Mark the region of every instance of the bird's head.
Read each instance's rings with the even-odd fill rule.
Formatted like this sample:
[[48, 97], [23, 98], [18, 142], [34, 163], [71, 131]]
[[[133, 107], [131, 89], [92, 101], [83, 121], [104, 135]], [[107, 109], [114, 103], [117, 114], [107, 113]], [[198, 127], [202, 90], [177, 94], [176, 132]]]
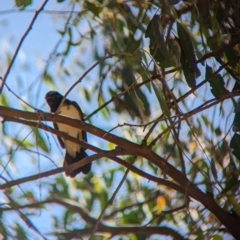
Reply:
[[57, 111], [58, 107], [60, 104], [63, 98], [63, 96], [59, 93], [56, 91], [51, 91], [47, 93], [45, 97], [46, 100], [50, 108], [51, 112], [53, 112]]

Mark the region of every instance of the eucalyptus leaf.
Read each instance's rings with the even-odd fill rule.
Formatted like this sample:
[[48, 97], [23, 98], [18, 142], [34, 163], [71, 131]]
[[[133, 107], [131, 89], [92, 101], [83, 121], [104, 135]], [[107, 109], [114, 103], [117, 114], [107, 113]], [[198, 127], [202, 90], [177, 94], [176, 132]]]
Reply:
[[[177, 30], [180, 43], [182, 51], [181, 60], [182, 67], [184, 68], [184, 73], [187, 81], [187, 79], [189, 80], [188, 84], [190, 85], [188, 86], [195, 86], [194, 82], [192, 78], [190, 75], [194, 74], [194, 78], [200, 76], [200, 72], [197, 66], [197, 60], [196, 62], [195, 52], [193, 46], [188, 30], [178, 21], [177, 24]], [[187, 68], [189, 68], [188, 72], [187, 69]], [[183, 65], [184, 63], [184, 67]], [[185, 73], [186, 71], [186, 75]]]
[[41, 131], [39, 129], [35, 129], [33, 132], [35, 133], [36, 142], [36, 146], [38, 146], [45, 152], [49, 152], [49, 149], [43, 136]]
[[165, 99], [161, 89], [156, 84], [152, 83], [153, 89], [156, 95], [159, 102], [160, 106], [162, 110], [166, 116], [170, 117], [170, 113], [169, 109], [167, 105], [167, 103]]
[[235, 157], [239, 160], [240, 160], [240, 135], [236, 133], [235, 133], [230, 142], [230, 148], [234, 149], [233, 150], [233, 153]]

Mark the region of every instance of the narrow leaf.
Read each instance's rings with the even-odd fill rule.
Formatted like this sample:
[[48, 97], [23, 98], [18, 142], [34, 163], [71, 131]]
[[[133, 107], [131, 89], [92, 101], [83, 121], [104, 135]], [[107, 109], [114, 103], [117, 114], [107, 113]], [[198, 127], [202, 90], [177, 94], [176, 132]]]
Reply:
[[239, 98], [234, 110], [235, 114], [233, 122], [233, 125], [232, 130], [235, 132], [239, 132], [240, 130], [240, 98]]
[[102, 10], [102, 6], [97, 2], [93, 2], [95, 3], [89, 1], [85, 1], [85, 5], [87, 9], [88, 10], [94, 14], [96, 16], [98, 16]]
[[186, 60], [184, 53], [182, 51], [181, 55], [181, 59], [180, 59], [183, 72], [187, 83], [190, 88], [195, 88], [196, 84], [195, 76], [194, 72], [189, 66], [189, 65]]
[[136, 98], [138, 103], [143, 110], [145, 110], [144, 105], [144, 104], [141, 99], [140, 99], [136, 93], [136, 91], [134, 91], [135, 93]]
[[211, 170], [213, 175], [216, 180], [218, 180], [218, 176], [217, 171], [215, 165], [215, 163], [213, 159], [211, 159], [211, 163], [210, 167], [211, 165]]
[[170, 112], [163, 94], [161, 89], [156, 85], [153, 82], [152, 84], [153, 88], [159, 102], [160, 106], [162, 110], [165, 114], [165, 115], [169, 117], [170, 116]]
[[22, 9], [23, 9], [29, 5], [32, 4], [32, 0], [15, 0], [15, 2], [16, 6], [21, 8]]
[[[209, 80], [209, 83], [211, 87], [211, 91], [213, 95], [217, 98], [218, 98], [228, 93], [228, 91], [225, 87], [225, 83], [222, 76], [219, 74], [218, 74], [214, 76]], [[212, 68], [207, 65], [206, 66], [206, 79], [210, 77], [213, 73]]]
[[159, 196], [156, 201], [156, 213], [159, 214], [162, 212], [166, 204], [166, 201], [164, 197], [160, 196]]
[[240, 160], [240, 135], [236, 133], [235, 133], [230, 142], [230, 148], [234, 149], [233, 150], [233, 153], [235, 157], [239, 160]]
[[34, 131], [36, 136], [36, 145], [40, 147], [43, 151], [48, 152], [49, 152], [49, 149], [42, 135], [41, 131], [39, 131], [38, 129]]
[[185, 60], [185, 63], [189, 68], [195, 75], [195, 77], [198, 77], [200, 74], [200, 72], [197, 66], [196, 59], [192, 42], [188, 32], [186, 28], [182, 26], [182, 24], [178, 22], [177, 23], [177, 30], [182, 50], [184, 54], [182, 54], [182, 58], [186, 59]]

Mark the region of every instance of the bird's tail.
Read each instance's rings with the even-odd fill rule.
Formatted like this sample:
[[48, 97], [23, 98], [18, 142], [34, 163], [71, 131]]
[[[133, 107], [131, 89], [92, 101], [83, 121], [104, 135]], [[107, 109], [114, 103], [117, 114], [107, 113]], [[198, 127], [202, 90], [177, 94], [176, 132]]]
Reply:
[[[80, 154], [78, 151], [77, 154], [75, 157], [73, 157], [66, 152], [63, 166], [70, 165], [77, 162], [82, 160], [84, 158], [88, 156], [84, 149], [81, 149]], [[89, 173], [91, 169], [91, 163], [76, 169], [70, 173], [69, 172], [65, 172], [66, 176], [74, 177], [78, 174], [82, 172], [85, 174]]]

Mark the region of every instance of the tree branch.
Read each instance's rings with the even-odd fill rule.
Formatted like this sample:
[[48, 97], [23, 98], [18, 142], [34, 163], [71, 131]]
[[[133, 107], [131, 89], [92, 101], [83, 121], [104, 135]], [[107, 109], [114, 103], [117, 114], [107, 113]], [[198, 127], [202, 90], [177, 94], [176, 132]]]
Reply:
[[[97, 220], [89, 215], [89, 214], [83, 207], [79, 207], [79, 203], [73, 200], [65, 199], [60, 198], [56, 196], [54, 196], [46, 200], [39, 203], [33, 203], [22, 206], [20, 205], [16, 205], [17, 209], [28, 208], [36, 208], [43, 205], [48, 204], [58, 204], [68, 209], [74, 213], [78, 213], [86, 223], [92, 227], [72, 231], [67, 233], [54, 233], [54, 235], [58, 235], [64, 237], [64, 239], [70, 239], [78, 237], [83, 237], [83, 235], [90, 235], [93, 231], [94, 226], [97, 222]], [[113, 227], [99, 222], [96, 232], [101, 233], [101, 232], [105, 233], [107, 232], [113, 235], [140, 234], [152, 235], [153, 234], [168, 235], [176, 239], [182, 240], [184, 239], [180, 234], [173, 230], [169, 228], [163, 227], [146, 227], [142, 226], [132, 227]], [[13, 208], [0, 208], [1, 211], [9, 211], [14, 210]]]
[[[200, 202], [220, 220], [222, 224], [224, 224], [235, 238], [240, 239], [239, 224], [225, 211], [216, 203], [212, 197], [204, 193], [194, 184], [177, 169], [175, 168], [161, 157], [154, 152], [146, 146], [139, 145], [132, 142], [126, 139], [121, 138], [114, 135], [106, 132], [98, 128], [86, 123], [76, 120], [68, 118], [63, 116], [52, 114], [42, 112], [34, 113], [27, 112], [0, 106], [0, 110], [2, 117], [6, 116], [23, 118], [29, 120], [34, 120], [38, 121], [40, 120], [57, 122], [65, 124], [81, 129], [101, 138], [105, 140], [113, 143], [117, 145], [126, 150], [130, 154], [143, 157], [157, 166], [164, 172], [172, 178], [176, 182], [184, 188], [186, 192], [193, 198]], [[37, 123], [37, 127], [40, 122]]]
[[[103, 225], [99, 225], [97, 231], [99, 233], [108, 233], [112, 235], [124, 235], [124, 236], [128, 234], [143, 234], [147, 236], [150, 236], [154, 234], [170, 236], [175, 240], [184, 240], [185, 238], [175, 231], [174, 230], [167, 227], [145, 227], [141, 226], [137, 227], [115, 227]], [[52, 233], [48, 235], [52, 235], [56, 236], [58, 235], [66, 239], [80, 238], [84, 236], [85, 235], [90, 235], [92, 231], [92, 227], [71, 231], [66, 233]]]
[[[158, 184], [166, 186], [175, 190], [181, 193], [186, 194], [186, 192], [182, 187], [175, 183], [149, 174], [141, 170], [125, 161], [121, 159], [116, 157], [112, 157], [111, 154], [108, 157], [117, 163], [123, 166], [142, 177], [154, 182], [158, 183]], [[0, 185], [0, 189], [3, 189], [11, 187], [20, 184], [30, 181], [36, 180], [45, 177], [63, 172], [65, 168], [59, 168], [52, 170], [48, 171], [38, 174], [23, 178], [5, 183], [5, 184]], [[95, 152], [100, 153], [106, 152], [94, 146], [85, 143], [78, 139], [74, 138], [70, 136], [65, 133], [59, 131], [45, 125], [41, 123], [38, 123], [38, 128], [40, 128], [64, 138], [81, 145], [85, 148], [87, 148]], [[5, 117], [5, 120], [24, 124], [28, 126], [35, 127], [36, 127], [36, 122], [33, 122], [11, 117]], [[88, 161], [87, 160], [83, 160], [81, 161], [83, 165], [88, 163]]]

